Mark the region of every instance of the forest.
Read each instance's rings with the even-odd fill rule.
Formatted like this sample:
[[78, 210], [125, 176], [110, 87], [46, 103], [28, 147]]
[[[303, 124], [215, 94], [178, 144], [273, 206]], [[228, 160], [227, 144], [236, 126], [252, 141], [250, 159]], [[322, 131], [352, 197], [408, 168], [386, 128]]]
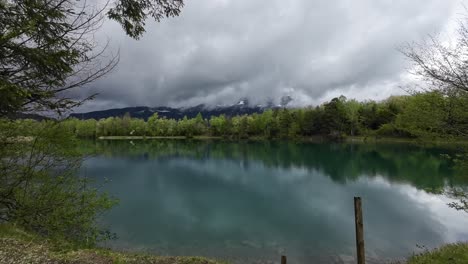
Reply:
[[[343, 96], [334, 99], [319, 106], [302, 108], [285, 108], [269, 109], [260, 114], [236, 116], [231, 117], [222, 115], [206, 119], [200, 114], [190, 119], [186, 117], [179, 120], [160, 118], [157, 113], [150, 117], [147, 122], [141, 119], [133, 118], [128, 114], [122, 117], [114, 117], [98, 120], [91, 119], [81, 120], [70, 118], [62, 121], [60, 126], [80, 138], [93, 138], [119, 136], [172, 137], [176, 136], [187, 137], [203, 136], [220, 137], [235, 139], [259, 138], [274, 139], [295, 139], [303, 137], [323, 136], [333, 140], [338, 140], [348, 136], [366, 136], [433, 139], [439, 137], [461, 139], [468, 137], [468, 95], [464, 93], [444, 93], [437, 91], [432, 91], [403, 96], [394, 96], [382, 101], [368, 101], [360, 102], [353, 99], [349, 100]], [[38, 126], [37, 122], [30, 120], [18, 121], [26, 126], [22, 131], [31, 131], [27, 126]], [[42, 121], [46, 123], [51, 121]]]

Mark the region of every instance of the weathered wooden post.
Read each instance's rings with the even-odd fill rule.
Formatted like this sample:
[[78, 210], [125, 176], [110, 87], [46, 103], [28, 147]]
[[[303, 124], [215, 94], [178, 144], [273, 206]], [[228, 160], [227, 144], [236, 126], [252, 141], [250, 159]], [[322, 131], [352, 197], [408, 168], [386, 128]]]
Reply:
[[287, 264], [287, 260], [286, 256], [281, 256], [281, 264]]
[[359, 197], [354, 197], [355, 219], [356, 238], [357, 256], [357, 263], [360, 264], [365, 264], [365, 256], [364, 241], [363, 222], [362, 209], [361, 198]]

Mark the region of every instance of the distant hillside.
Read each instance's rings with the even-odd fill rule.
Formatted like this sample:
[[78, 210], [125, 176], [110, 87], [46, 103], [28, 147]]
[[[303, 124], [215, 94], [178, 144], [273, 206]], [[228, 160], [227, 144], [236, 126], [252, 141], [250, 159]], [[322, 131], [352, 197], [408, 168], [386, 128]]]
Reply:
[[84, 113], [76, 113], [70, 114], [70, 116], [79, 119], [94, 119], [98, 120], [103, 118], [114, 117], [121, 117], [128, 113], [129, 113], [131, 117], [140, 118], [146, 120], [156, 112], [159, 116], [174, 119], [180, 119], [186, 116], [189, 118], [193, 118], [200, 112], [204, 118], [209, 118], [212, 116], [218, 116], [222, 114], [228, 116], [232, 116], [257, 113], [261, 113], [267, 109], [282, 107], [286, 106], [291, 100], [289, 97], [286, 99], [282, 99], [281, 104], [276, 106], [271, 103], [264, 105], [259, 105], [251, 106], [246, 98], [235, 104], [227, 106], [223, 106], [209, 107], [204, 105], [200, 105], [192, 107], [184, 108], [158, 107], [147, 107], [145, 106], [103, 110]]

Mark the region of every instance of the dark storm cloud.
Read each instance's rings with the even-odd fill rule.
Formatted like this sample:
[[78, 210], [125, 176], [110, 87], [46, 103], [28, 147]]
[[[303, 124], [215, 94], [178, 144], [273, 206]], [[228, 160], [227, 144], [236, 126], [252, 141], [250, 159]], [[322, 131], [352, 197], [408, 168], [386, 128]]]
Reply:
[[154, 106], [160, 105], [187, 106], [201, 103], [214, 104], [232, 103], [242, 97], [248, 97], [254, 102], [262, 102], [270, 98], [277, 99], [284, 95], [291, 95], [299, 105], [317, 103], [340, 94], [360, 99], [369, 98], [381, 98], [396, 93], [401, 93], [398, 87], [405, 73], [405, 62], [395, 48], [405, 42], [419, 40], [428, 34], [441, 32], [453, 18], [460, 2], [453, 0], [354, 0], [292, 0], [288, 1], [234, 0], [188, 0], [180, 17], [157, 23], [148, 20], [147, 32], [141, 40], [135, 41], [125, 36], [119, 26], [111, 22], [104, 24], [100, 38], [110, 37], [113, 48], [120, 48], [121, 59], [117, 70], [95, 84], [89, 92], [99, 92], [100, 96], [82, 109], [143, 105]]

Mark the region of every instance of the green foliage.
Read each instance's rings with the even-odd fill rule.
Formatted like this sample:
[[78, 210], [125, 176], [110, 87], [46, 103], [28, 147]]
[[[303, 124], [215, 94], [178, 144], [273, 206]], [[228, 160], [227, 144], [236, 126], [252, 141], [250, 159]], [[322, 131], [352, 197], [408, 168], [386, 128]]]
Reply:
[[[43, 1], [29, 0], [25, 1], [11, 0], [2, 0], [0, 6], [0, 117], [20, 111], [35, 109], [55, 111], [72, 107], [76, 102], [62, 95], [63, 91], [82, 85], [96, 79], [109, 71], [115, 65], [116, 61], [112, 59], [103, 67], [91, 67], [99, 56], [93, 55], [94, 44], [89, 38], [89, 34], [99, 23], [101, 10], [94, 10], [89, 6], [84, 7], [71, 0], [59, 0]], [[81, 78], [76, 75], [79, 71], [82, 75], [93, 74]]]
[[342, 97], [338, 98], [334, 98], [329, 102], [324, 104], [324, 110], [323, 114], [319, 120], [322, 126], [322, 130], [325, 134], [335, 136], [340, 136], [346, 132], [344, 131], [349, 131], [350, 123], [346, 109], [344, 104], [346, 101], [346, 97]]
[[397, 109], [395, 104], [390, 100], [385, 101], [380, 104], [372, 101], [364, 103], [360, 109], [359, 107], [359, 120], [364, 128], [372, 130], [378, 130], [382, 125], [391, 123], [396, 119], [397, 114], [401, 112]]
[[217, 136], [227, 136], [231, 129], [230, 130], [230, 125], [227, 118], [223, 115], [221, 115], [217, 117], [211, 117], [210, 122], [209, 120], [212, 135]]
[[189, 138], [193, 137], [195, 120], [193, 119], [188, 119], [187, 116], [184, 116], [184, 118], [178, 122], [177, 130], [179, 135], [184, 136]]
[[318, 107], [316, 108], [307, 108], [304, 110], [302, 126], [302, 131], [305, 136], [309, 136], [319, 134], [321, 133], [321, 128], [320, 119], [323, 114], [323, 109], [322, 109]]
[[71, 133], [62, 124], [49, 121], [36, 124], [35, 129], [28, 132], [30, 137], [20, 137], [23, 131], [18, 130], [18, 123], [2, 119], [0, 126], [0, 219], [7, 222], [14, 223], [26, 229], [51, 238], [69, 241], [76, 244], [91, 246], [101, 239], [108, 239], [110, 234], [97, 226], [96, 220], [99, 215], [113, 206], [116, 202], [94, 187], [88, 178], [76, 176], [82, 159], [76, 151], [76, 141]]
[[95, 137], [96, 125], [96, 120], [92, 119], [88, 119], [90, 120], [85, 120], [76, 122], [75, 129], [75, 133], [77, 137], [86, 138], [93, 138]]
[[359, 133], [360, 128], [359, 119], [359, 110], [361, 106], [361, 105], [358, 101], [354, 100], [344, 101], [344, 107], [347, 117], [349, 124], [349, 135], [353, 136]]
[[417, 136], [430, 136], [440, 134], [444, 132], [443, 129], [444, 120], [446, 117], [444, 97], [440, 93], [432, 92], [433, 93], [417, 94], [409, 98], [405, 106], [405, 110], [397, 117], [396, 123], [399, 128]]
[[459, 243], [461, 244], [453, 244], [447, 245], [435, 250], [431, 251], [427, 251], [421, 254], [413, 256], [408, 260], [407, 264], [443, 264], [450, 263], [457, 264], [468, 263], [468, 244]]
[[0, 260], [4, 263], [22, 263], [35, 264], [52, 263], [56, 264], [83, 263], [115, 263], [138, 264], [226, 264], [225, 262], [213, 260], [201, 257], [187, 257], [153, 256], [153, 255], [138, 253], [127, 253], [112, 251], [107, 249], [95, 248], [89, 249], [83, 248], [69, 247], [65, 244], [60, 244], [56, 241], [45, 240], [38, 237], [17, 227], [10, 225], [0, 225]]
[[385, 124], [381, 125], [379, 129], [376, 130], [376, 135], [384, 137], [395, 137], [410, 138], [414, 138], [415, 136], [407, 131], [405, 130], [399, 129], [395, 124], [391, 123], [387, 124]]
[[468, 94], [464, 93], [448, 94], [437, 91], [432, 92], [416, 94], [407, 98], [403, 110], [397, 117], [395, 123], [398, 128], [411, 134], [420, 137], [434, 137], [447, 136], [451, 137], [464, 136], [468, 136], [468, 116], [467, 112], [468, 102]]
[[[243, 139], [254, 137], [273, 139], [293, 139], [318, 135], [333, 139], [341, 139], [345, 136], [366, 136], [431, 139], [438, 138], [463, 138], [468, 136], [468, 95], [460, 93], [455, 93], [448, 95], [436, 92], [418, 94], [411, 96], [395, 96], [381, 102], [348, 100], [344, 97], [335, 98], [315, 108], [310, 107], [294, 109], [269, 109], [260, 114], [236, 116], [212, 116], [209, 120], [205, 120], [200, 113], [194, 118], [185, 117], [179, 120], [162, 118], [156, 113], [146, 121], [134, 118], [127, 114], [122, 117], [114, 117], [98, 120], [78, 120], [73, 118], [63, 121], [62, 125], [70, 132], [81, 138], [95, 138], [103, 136], [179, 137], [210, 136]], [[18, 122], [22, 130], [31, 130], [36, 121], [24, 121]]]
[[133, 136], [142, 136], [146, 135], [147, 129], [147, 123], [143, 120], [134, 118], [130, 120], [130, 124], [129, 125], [130, 129], [130, 133], [129, 134]]
[[145, 25], [145, 21], [148, 16], [152, 16], [156, 21], [160, 21], [164, 17], [173, 17], [179, 15], [184, 4], [182, 0], [118, 0], [115, 5], [108, 13], [108, 17], [118, 22], [129, 36], [138, 39], [145, 31], [144, 27]]
[[193, 134], [196, 135], [202, 135], [206, 133], [207, 131], [207, 129], [205, 121], [203, 118], [201, 113], [198, 113], [193, 123]]

